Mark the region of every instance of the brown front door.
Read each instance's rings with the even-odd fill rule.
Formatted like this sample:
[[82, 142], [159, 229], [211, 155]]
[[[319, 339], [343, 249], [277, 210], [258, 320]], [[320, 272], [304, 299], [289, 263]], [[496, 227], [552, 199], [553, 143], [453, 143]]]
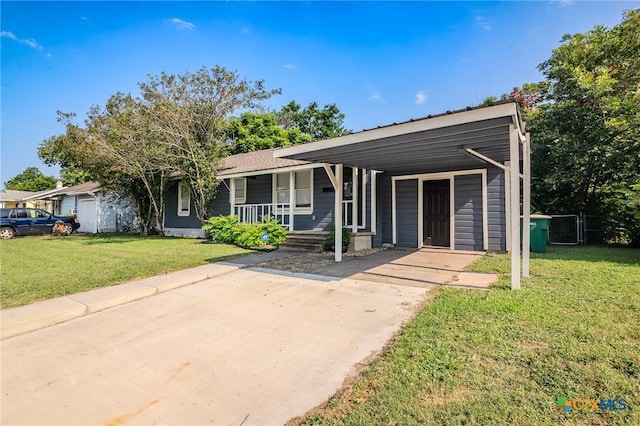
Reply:
[[450, 181], [448, 180], [435, 180], [425, 181], [423, 185], [424, 214], [423, 221], [423, 244], [429, 246], [439, 246], [450, 247]]

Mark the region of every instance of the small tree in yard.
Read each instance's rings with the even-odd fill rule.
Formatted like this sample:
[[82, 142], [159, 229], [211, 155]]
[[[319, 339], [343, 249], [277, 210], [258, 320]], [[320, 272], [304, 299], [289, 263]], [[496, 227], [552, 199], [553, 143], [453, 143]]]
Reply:
[[103, 185], [123, 192], [133, 197], [138, 207], [138, 215], [142, 223], [154, 222], [156, 230], [161, 234], [166, 187], [169, 177], [179, 177], [189, 184], [197, 217], [203, 222], [209, 217], [209, 210], [217, 188], [217, 164], [225, 149], [225, 123], [237, 110], [257, 108], [261, 103], [280, 90], [265, 90], [263, 81], [250, 81], [240, 77], [236, 72], [217, 66], [210, 69], [204, 67], [193, 73], [150, 75], [148, 81], [139, 84], [140, 94], [137, 98], [129, 94], [117, 93], [108, 100], [104, 108], [92, 107], [82, 128], [73, 122], [74, 115], [60, 113], [59, 118], [66, 126], [66, 134], [43, 141], [42, 152], [54, 152], [68, 163], [85, 170]]

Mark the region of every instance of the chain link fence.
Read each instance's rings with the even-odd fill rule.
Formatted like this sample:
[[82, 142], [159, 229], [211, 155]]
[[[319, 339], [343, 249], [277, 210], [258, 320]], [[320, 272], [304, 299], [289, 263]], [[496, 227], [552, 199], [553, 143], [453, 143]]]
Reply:
[[589, 215], [582, 212], [577, 214], [551, 214], [552, 219], [549, 228], [548, 240], [550, 244], [561, 245], [596, 244], [604, 243], [606, 240], [605, 229], [605, 216]]

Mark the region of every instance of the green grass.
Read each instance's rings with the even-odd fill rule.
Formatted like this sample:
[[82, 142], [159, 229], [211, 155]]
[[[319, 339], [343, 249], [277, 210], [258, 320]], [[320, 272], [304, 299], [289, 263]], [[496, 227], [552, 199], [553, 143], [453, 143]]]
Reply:
[[[546, 254], [532, 255], [531, 276], [518, 292], [510, 291], [509, 255], [486, 255], [472, 269], [478, 271], [497, 271], [503, 273], [498, 283], [488, 292], [447, 288], [440, 289], [435, 296], [378, 358], [324, 407], [311, 412], [302, 420], [302, 424], [405, 425], [431, 424], [454, 425], [622, 424], [640, 425], [640, 250], [604, 247], [551, 247]], [[561, 396], [570, 399], [624, 398], [629, 406], [625, 411], [575, 412], [565, 415], [556, 409], [556, 399]]]
[[99, 235], [93, 236], [73, 235], [69, 237], [40, 236], [0, 241], [0, 307], [4, 308], [22, 305], [36, 301], [124, 282], [137, 278], [145, 277], [213, 262], [248, 251], [234, 246], [219, 244], [203, 244], [201, 240], [160, 237], [148, 237], [117, 235]]

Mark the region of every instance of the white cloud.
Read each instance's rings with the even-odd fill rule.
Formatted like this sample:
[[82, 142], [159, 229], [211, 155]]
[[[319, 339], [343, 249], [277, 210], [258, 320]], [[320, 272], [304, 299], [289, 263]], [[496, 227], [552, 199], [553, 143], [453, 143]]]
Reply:
[[249, 34], [251, 33], [250, 29], [246, 26], [243, 26], [241, 29], [241, 33], [244, 34]]
[[5, 37], [18, 42], [29, 46], [33, 48], [38, 50], [42, 50], [44, 49], [42, 45], [38, 44], [35, 39], [24, 39], [18, 38], [15, 34], [10, 31], [1, 31], [0, 33], [0, 37]]
[[572, 0], [560, 0], [556, 2], [558, 5], [558, 7], [565, 7], [573, 5], [574, 1]]
[[489, 31], [491, 30], [491, 26], [486, 18], [482, 16], [476, 16], [475, 20], [476, 20], [477, 25], [478, 25], [482, 28], [487, 31]]
[[424, 91], [420, 91], [416, 93], [415, 98], [415, 102], [417, 105], [421, 105], [426, 101], [428, 97], [426, 93]]
[[86, 21], [89, 19], [87, 17], [83, 16], [81, 16], [80, 19], [84, 21]]
[[535, 25], [534, 27], [527, 31], [529, 35], [530, 34], [534, 34], [541, 30], [543, 27], [540, 25]]
[[370, 94], [369, 98], [370, 100], [379, 101], [383, 101], [383, 97], [381, 93], [377, 91], [372, 91]]
[[298, 68], [296, 65], [292, 64], [286, 64], [285, 63], [284, 68], [291, 70], [294, 70]]
[[166, 23], [175, 27], [176, 29], [181, 30], [185, 29], [191, 31], [195, 29], [195, 25], [192, 23], [179, 18], [173, 18], [165, 21]]

